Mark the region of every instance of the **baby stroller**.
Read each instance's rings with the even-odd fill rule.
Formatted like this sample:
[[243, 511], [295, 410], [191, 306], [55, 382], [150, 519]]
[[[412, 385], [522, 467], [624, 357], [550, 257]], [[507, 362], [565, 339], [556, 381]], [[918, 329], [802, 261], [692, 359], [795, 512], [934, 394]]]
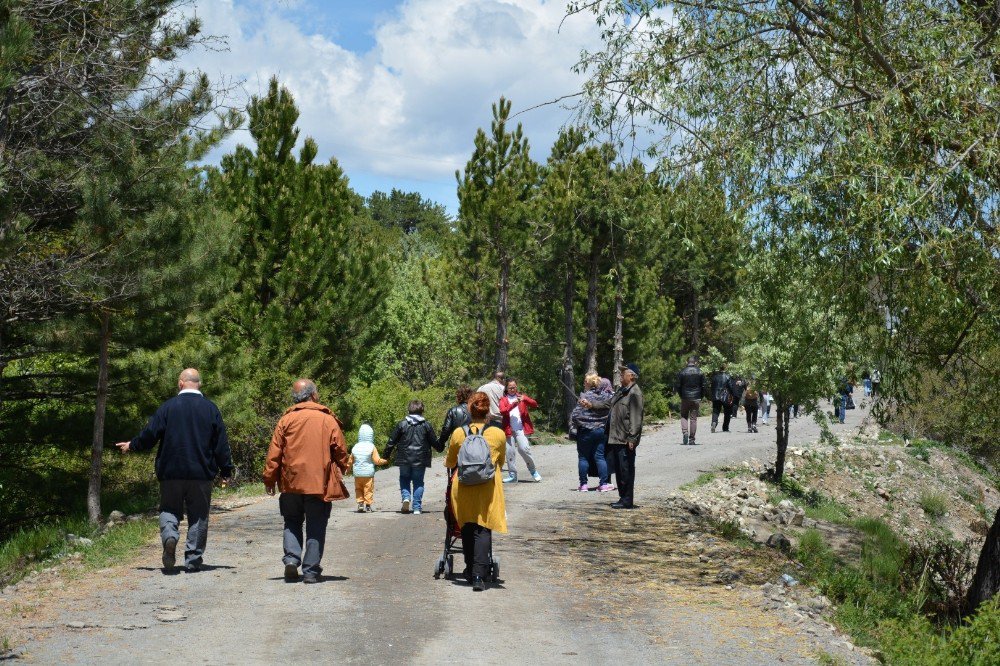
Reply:
[[[436, 563], [433, 578], [438, 579], [443, 575], [446, 580], [450, 580], [457, 575], [454, 563], [454, 555], [464, 556], [461, 541], [461, 527], [456, 520], [453, 509], [451, 497], [451, 489], [457, 469], [448, 469], [448, 478], [445, 501], [445, 510], [446, 530], [443, 553]], [[490, 570], [488, 576], [490, 583], [499, 583], [500, 565], [499, 559], [494, 557], [491, 549], [490, 556]]]

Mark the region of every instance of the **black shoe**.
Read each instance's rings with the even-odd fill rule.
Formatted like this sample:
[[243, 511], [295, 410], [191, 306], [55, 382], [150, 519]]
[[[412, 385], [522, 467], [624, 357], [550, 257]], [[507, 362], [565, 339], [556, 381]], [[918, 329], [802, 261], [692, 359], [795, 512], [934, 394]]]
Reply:
[[299, 578], [299, 574], [297, 565], [291, 564], [286, 564], [284, 570], [284, 580], [287, 582], [296, 582]]
[[691, 446], [696, 446], [697, 444], [695, 440], [696, 439], [690, 438], [688, 444]]
[[177, 539], [173, 537], [169, 537], [163, 544], [162, 563], [164, 569], [171, 569], [175, 566], [176, 558], [176, 553]]
[[487, 588], [487, 584], [482, 577], [477, 576], [473, 578], [472, 587], [473, 591], [485, 591]]
[[620, 500], [612, 504], [610, 508], [619, 509], [629, 509], [633, 508], [633, 504], [627, 504]]
[[315, 584], [321, 581], [319, 574], [304, 574], [302, 580], [303, 584]]
[[189, 563], [185, 565], [185, 571], [188, 573], [193, 573], [198, 572], [202, 570], [202, 564], [196, 563]]

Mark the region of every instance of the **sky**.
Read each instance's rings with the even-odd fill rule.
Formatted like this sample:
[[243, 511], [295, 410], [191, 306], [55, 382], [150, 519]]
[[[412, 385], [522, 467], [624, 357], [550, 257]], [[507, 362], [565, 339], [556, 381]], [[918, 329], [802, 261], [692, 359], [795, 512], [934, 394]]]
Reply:
[[[203, 71], [217, 81], [238, 83], [228, 102], [241, 108], [251, 95], [264, 93], [272, 75], [291, 91], [300, 109], [300, 139], [311, 135], [319, 145], [319, 159], [337, 158], [355, 190], [366, 196], [375, 190], [415, 191], [457, 213], [455, 170], [462, 169], [472, 152], [477, 127], [489, 128], [492, 105], [502, 94], [511, 100], [538, 162], [545, 160], [561, 126], [573, 120], [573, 113], [560, 104], [536, 106], [579, 91], [583, 78], [572, 71], [582, 49], [599, 47], [599, 31], [591, 16], [565, 17], [566, 0], [196, 0], [184, 10], [201, 18], [203, 34], [226, 38], [224, 48], [199, 49], [184, 56], [179, 66]], [[209, 158], [215, 160], [239, 143], [252, 144], [246, 129], [237, 132]]]

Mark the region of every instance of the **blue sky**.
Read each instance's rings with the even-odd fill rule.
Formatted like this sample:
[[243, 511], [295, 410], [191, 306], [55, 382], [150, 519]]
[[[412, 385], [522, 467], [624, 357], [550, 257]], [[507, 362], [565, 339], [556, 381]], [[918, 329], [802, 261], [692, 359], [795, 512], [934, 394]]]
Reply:
[[[515, 112], [579, 91], [581, 80], [571, 69], [582, 49], [599, 46], [598, 30], [589, 16], [574, 17], [560, 26], [565, 14], [565, 0], [196, 0], [191, 8], [203, 21], [203, 33], [226, 37], [226, 50], [200, 50], [185, 57], [180, 66], [201, 69], [215, 79], [238, 84], [229, 102], [241, 107], [249, 96], [263, 91], [273, 74], [292, 91], [300, 108], [300, 134], [316, 138], [322, 159], [336, 157], [359, 193], [396, 188], [417, 192], [446, 206], [453, 215], [457, 212], [455, 175], [471, 154], [476, 128], [489, 126], [491, 105], [502, 94], [512, 100]], [[555, 104], [520, 115], [536, 160], [544, 161], [560, 127], [574, 117], [571, 111]], [[249, 135], [241, 130], [215, 155], [215, 159], [239, 142], [249, 143]]]

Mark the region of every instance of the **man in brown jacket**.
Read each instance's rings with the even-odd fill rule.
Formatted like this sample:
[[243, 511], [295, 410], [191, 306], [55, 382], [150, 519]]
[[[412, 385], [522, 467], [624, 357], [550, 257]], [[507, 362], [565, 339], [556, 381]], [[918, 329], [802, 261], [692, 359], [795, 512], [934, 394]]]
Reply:
[[[330, 409], [320, 403], [316, 386], [310, 379], [300, 379], [293, 383], [292, 396], [295, 404], [287, 410], [276, 426], [267, 457], [263, 478], [268, 494], [274, 496], [276, 485], [280, 491], [279, 508], [284, 520], [284, 578], [290, 582], [298, 581], [298, 569], [301, 564], [304, 584], [320, 582], [321, 565], [327, 525], [331, 510], [331, 500], [348, 498], [341, 475], [347, 468], [348, 455], [339, 421]], [[303, 521], [307, 538], [303, 555]]]

